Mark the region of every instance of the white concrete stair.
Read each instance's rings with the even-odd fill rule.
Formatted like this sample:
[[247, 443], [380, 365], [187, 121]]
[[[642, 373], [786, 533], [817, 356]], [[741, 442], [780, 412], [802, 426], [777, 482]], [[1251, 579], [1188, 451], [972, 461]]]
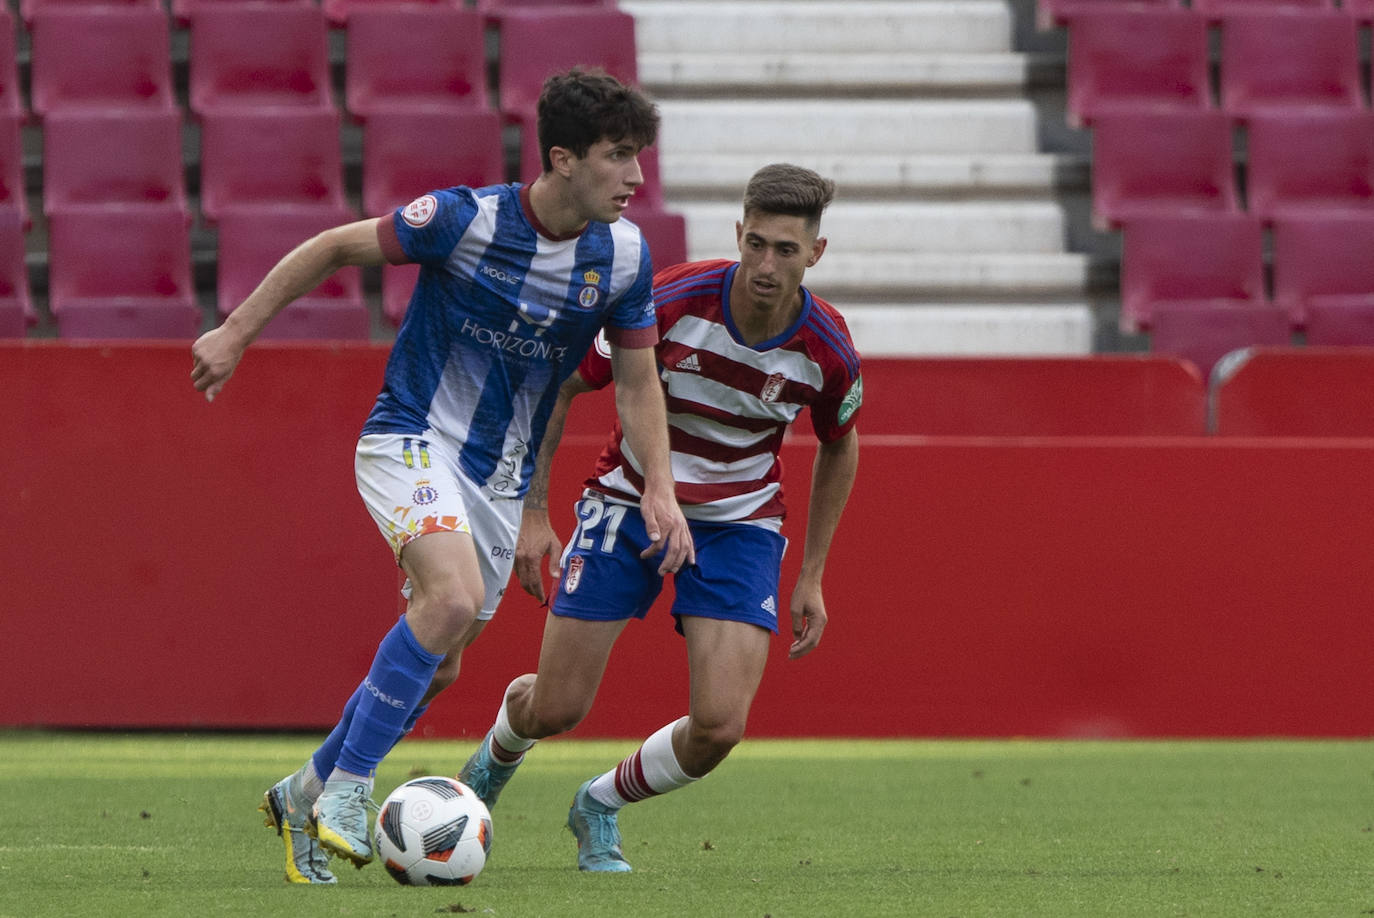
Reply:
[[621, 0], [620, 7], [635, 16], [640, 81], [656, 98], [662, 115], [658, 160], [668, 207], [686, 215], [690, 258], [737, 257], [733, 232], [745, 183], [755, 170], [768, 162], [794, 162], [836, 180], [837, 198], [822, 222], [830, 247], [805, 282], [846, 314], [861, 352], [869, 354], [1062, 354], [1091, 352], [1094, 325], [1087, 294], [1092, 284], [1091, 258], [1066, 250], [1066, 216], [1054, 192], [1065, 162], [1038, 149], [1038, 114], [1028, 94], [1028, 58], [1011, 50], [1015, 24], [1011, 0]]

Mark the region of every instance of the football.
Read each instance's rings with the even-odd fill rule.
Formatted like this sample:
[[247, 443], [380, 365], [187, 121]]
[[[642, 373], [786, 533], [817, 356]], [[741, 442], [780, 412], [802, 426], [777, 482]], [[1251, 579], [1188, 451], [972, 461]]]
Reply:
[[492, 840], [492, 822], [488, 809], [472, 789], [455, 778], [428, 776], [410, 780], [394, 789], [382, 803], [378, 813], [375, 836], [379, 855], [387, 871], [402, 885], [464, 885], [472, 881], [484, 867]]

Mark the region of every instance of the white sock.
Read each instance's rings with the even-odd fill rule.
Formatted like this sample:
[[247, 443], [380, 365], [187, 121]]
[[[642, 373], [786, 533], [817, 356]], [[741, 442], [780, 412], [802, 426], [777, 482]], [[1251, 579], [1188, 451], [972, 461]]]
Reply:
[[314, 764], [312, 757], [299, 771], [301, 795], [309, 803], [313, 803], [323, 791], [324, 781], [317, 773]]
[[677, 724], [686, 722], [688, 718], [684, 717], [661, 728], [649, 737], [634, 754], [628, 757], [611, 770], [595, 779], [587, 791], [591, 797], [606, 806], [614, 809], [678, 789], [699, 780], [686, 774], [681, 767], [672, 748], [672, 735]]
[[[495, 760], [504, 764], [518, 764], [523, 758], [524, 753], [537, 742], [517, 734], [512, 728], [508, 717], [506, 693], [503, 697], [492, 732], [493, 747], [488, 749]], [[507, 695], [510, 689], [508, 685]]]
[[342, 781], [365, 784], [370, 790], [373, 786], [373, 780], [372, 776], [359, 775], [345, 771], [337, 767], [331, 773], [327, 779], [326, 784]]

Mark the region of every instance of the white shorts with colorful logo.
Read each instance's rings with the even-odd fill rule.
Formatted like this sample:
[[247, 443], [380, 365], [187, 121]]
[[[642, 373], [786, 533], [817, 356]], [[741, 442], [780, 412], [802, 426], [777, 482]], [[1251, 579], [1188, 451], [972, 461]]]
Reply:
[[399, 560], [403, 549], [410, 541], [432, 532], [462, 532], [473, 535], [485, 588], [485, 599], [479, 620], [491, 619], [509, 581], [520, 526], [523, 500], [494, 496], [465, 476], [441, 443], [421, 435], [371, 434], [360, 437], [355, 454], [355, 473], [358, 489], [366, 507]]

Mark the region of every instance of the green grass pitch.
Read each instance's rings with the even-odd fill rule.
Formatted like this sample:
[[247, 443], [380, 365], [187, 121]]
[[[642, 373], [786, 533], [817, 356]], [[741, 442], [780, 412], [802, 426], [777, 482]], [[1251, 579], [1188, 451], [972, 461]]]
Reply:
[[[564, 818], [575, 786], [634, 749], [634, 743], [557, 740], [538, 745], [495, 809], [494, 851], [484, 873], [468, 888], [400, 888], [375, 864], [359, 872], [336, 861], [337, 887], [292, 887], [282, 880], [279, 844], [254, 810], [265, 787], [305, 759], [315, 737], [18, 732], [0, 732], [0, 918], [156, 916], [358, 916], [402, 918], [440, 914], [566, 918], [893, 916], [1093, 916], [1360, 916], [1374, 913], [1374, 744], [1351, 741], [746, 741], [714, 775], [688, 790], [633, 806], [620, 817], [632, 875], [579, 875]], [[392, 753], [378, 777], [377, 799], [412, 774], [456, 772], [473, 743], [407, 740]]]

